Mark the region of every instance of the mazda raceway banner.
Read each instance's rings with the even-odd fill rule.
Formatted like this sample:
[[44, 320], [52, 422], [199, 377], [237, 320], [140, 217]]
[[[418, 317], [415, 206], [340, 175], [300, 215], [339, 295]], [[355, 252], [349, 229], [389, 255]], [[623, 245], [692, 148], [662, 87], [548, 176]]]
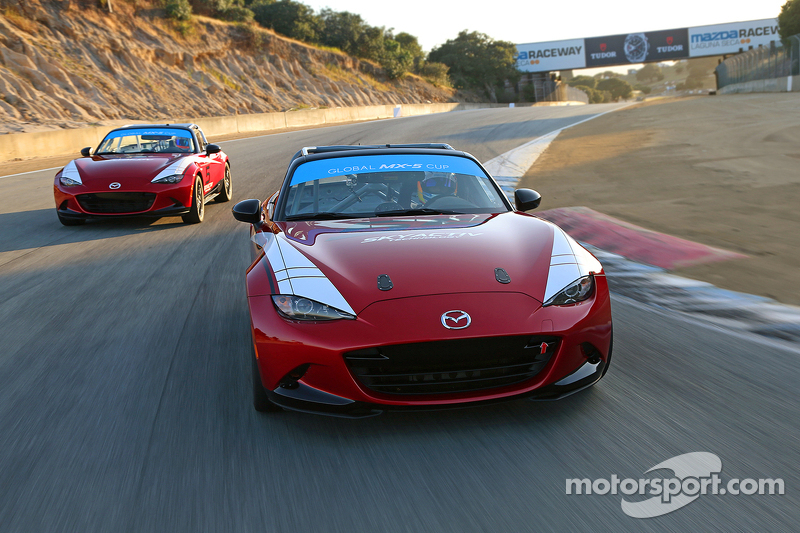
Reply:
[[674, 60], [716, 55], [733, 54], [762, 46], [770, 46], [771, 41], [780, 46], [777, 18], [697, 27], [558, 41], [517, 45], [517, 68], [524, 72], [543, 72]]

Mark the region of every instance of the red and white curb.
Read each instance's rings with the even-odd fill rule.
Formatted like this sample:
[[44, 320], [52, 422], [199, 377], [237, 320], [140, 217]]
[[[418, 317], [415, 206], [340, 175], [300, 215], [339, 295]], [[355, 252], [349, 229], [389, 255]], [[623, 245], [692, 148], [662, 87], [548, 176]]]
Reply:
[[[722, 289], [711, 284], [674, 275], [666, 271], [671, 268], [741, 258], [742, 255], [645, 229], [613, 218], [584, 207], [573, 207], [540, 212], [539, 217], [555, 222], [586, 247], [603, 263], [612, 291], [639, 302], [700, 318], [735, 331], [752, 333], [774, 339], [800, 343], [800, 307], [783, 304], [768, 298]], [[488, 161], [484, 165], [513, 203], [513, 192], [521, 179], [561, 131], [568, 128], [563, 128], [544, 135]], [[599, 114], [568, 127], [596, 118]]]

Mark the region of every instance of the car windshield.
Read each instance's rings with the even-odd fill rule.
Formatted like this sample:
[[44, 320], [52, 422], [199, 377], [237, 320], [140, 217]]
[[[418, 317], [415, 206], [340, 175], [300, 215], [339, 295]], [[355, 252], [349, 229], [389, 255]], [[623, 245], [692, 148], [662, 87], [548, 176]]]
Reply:
[[110, 132], [102, 141], [96, 153], [101, 154], [129, 154], [158, 152], [163, 153], [190, 153], [195, 152], [195, 143], [191, 133], [186, 130], [170, 128], [147, 128], [135, 129], [127, 128]]
[[291, 176], [289, 187], [276, 220], [316, 220], [388, 216], [481, 213], [497, 213], [509, 210], [497, 189], [482, 169], [472, 160], [466, 157], [432, 154], [390, 154], [320, 159], [300, 164]]

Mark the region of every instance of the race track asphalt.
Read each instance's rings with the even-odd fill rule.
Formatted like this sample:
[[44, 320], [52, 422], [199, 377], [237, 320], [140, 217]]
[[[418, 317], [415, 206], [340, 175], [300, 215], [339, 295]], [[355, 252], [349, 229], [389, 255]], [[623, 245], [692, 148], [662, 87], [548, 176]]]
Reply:
[[[190, 226], [177, 219], [111, 221], [66, 229], [55, 218], [51, 171], [3, 178], [0, 206], [0, 532], [207, 532], [738, 531], [796, 531], [800, 516], [798, 456], [800, 449], [798, 350], [695, 322], [617, 296], [614, 300], [615, 349], [610, 373], [594, 388], [556, 403], [520, 401], [455, 411], [392, 413], [362, 421], [295, 413], [257, 414], [251, 407], [249, 372], [249, 327], [243, 279], [249, 256], [246, 226], [232, 219], [231, 204], [208, 204], [203, 224]], [[609, 106], [478, 110], [322, 128], [221, 143], [233, 161], [234, 199], [265, 198], [278, 187], [292, 154], [303, 145], [445, 141], [486, 161], [533, 138], [610, 108]], [[566, 478], [640, 478], [651, 467], [671, 457], [700, 450], [720, 456], [723, 478], [783, 478], [785, 496], [704, 496], [671, 514], [651, 519], [631, 519], [620, 510], [620, 495], [565, 495]]]

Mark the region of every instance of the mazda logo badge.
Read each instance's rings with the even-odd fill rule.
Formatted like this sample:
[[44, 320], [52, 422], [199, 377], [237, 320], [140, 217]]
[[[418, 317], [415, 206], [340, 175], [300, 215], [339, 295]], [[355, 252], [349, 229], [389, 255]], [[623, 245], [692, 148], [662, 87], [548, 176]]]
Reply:
[[446, 328], [455, 330], [467, 328], [471, 323], [471, 318], [469, 314], [461, 310], [451, 310], [441, 315], [441, 323]]
[[121, 186], [121, 184], [117, 182], [114, 182], [109, 185], [110, 190], [111, 189], [119, 189]]

